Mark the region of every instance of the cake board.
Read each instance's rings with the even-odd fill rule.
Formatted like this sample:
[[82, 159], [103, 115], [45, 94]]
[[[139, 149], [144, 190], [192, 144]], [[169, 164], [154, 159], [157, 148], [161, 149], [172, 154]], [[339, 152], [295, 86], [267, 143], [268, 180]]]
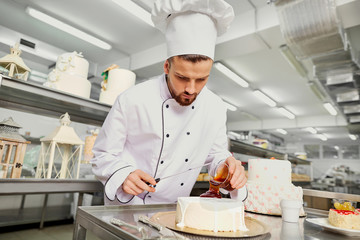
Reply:
[[[263, 213], [247, 210], [245, 210], [245, 212], [252, 213], [252, 214], [256, 214], [268, 216], [278, 217], [282, 217], [282, 215], [280, 214], [273, 214]], [[306, 213], [302, 215], [300, 214], [299, 216], [300, 218], [308, 216], [306, 214]]]
[[249, 231], [225, 232], [214, 232], [202, 230], [195, 229], [186, 227], [180, 227], [176, 226], [175, 221], [176, 214], [175, 210], [170, 212], [159, 212], [152, 216], [151, 220], [179, 233], [191, 239], [214, 239], [218, 240], [222, 239], [226, 240], [233, 239], [245, 239], [249, 240], [256, 239], [267, 239], [270, 235], [270, 230], [268, 226], [260, 221], [249, 217], [245, 217], [245, 223]]

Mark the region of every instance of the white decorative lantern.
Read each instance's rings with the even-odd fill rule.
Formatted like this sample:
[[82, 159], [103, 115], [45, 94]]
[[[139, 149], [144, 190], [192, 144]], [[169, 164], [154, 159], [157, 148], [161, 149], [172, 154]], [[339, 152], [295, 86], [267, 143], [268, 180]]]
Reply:
[[[80, 163], [84, 142], [78, 137], [73, 128], [69, 126], [71, 122], [70, 117], [67, 113], [60, 117], [60, 121], [61, 125], [54, 130], [51, 134], [45, 137], [40, 139], [41, 143], [41, 148], [39, 160], [36, 173], [36, 178], [52, 178], [52, 173], [54, 178], [79, 178]], [[55, 163], [58, 163], [61, 162], [61, 168], [57, 167]]]
[[0, 178], [20, 178], [26, 149], [27, 146], [30, 142], [25, 139], [19, 134], [19, 129], [22, 127], [19, 125], [11, 118], [6, 119], [0, 123]]
[[11, 52], [7, 55], [2, 58], [0, 58], [0, 66], [8, 70], [8, 76], [11, 77], [15, 77], [19, 79], [27, 81], [27, 79], [31, 70], [26, 65], [20, 57], [21, 51], [19, 47], [19, 43], [16, 43], [15, 46], [10, 48]]

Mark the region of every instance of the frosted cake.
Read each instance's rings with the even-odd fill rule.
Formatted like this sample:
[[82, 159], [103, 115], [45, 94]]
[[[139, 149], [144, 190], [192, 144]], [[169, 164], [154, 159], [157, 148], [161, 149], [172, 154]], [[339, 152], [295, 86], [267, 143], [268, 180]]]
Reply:
[[177, 227], [185, 227], [216, 232], [223, 232], [227, 231], [231, 232], [242, 231], [247, 231], [244, 218], [244, 206], [242, 200], [209, 198], [191, 197], [180, 197], [178, 199], [176, 211], [176, 223]]
[[81, 53], [74, 52], [70, 53], [65, 53], [59, 56], [56, 63], [56, 67], [53, 71], [49, 73], [48, 77], [47, 82], [44, 83], [45, 86], [66, 92], [72, 94], [86, 98], [90, 98], [91, 85], [90, 81], [87, 80], [89, 65], [88, 61], [84, 59]]
[[99, 97], [99, 101], [111, 105], [114, 103], [118, 95], [135, 84], [136, 74], [131, 71], [124, 69], [113, 69], [109, 71], [107, 80], [102, 82], [102, 87], [101, 92]]
[[[281, 215], [280, 201], [283, 199], [294, 199], [303, 201], [303, 192], [301, 187], [294, 186], [291, 181], [291, 162], [284, 160], [260, 159], [249, 159], [248, 164], [248, 180], [246, 186], [248, 190], [248, 196], [245, 202], [245, 210], [253, 212], [274, 215]], [[303, 206], [300, 211], [300, 216], [304, 216], [305, 214]]]

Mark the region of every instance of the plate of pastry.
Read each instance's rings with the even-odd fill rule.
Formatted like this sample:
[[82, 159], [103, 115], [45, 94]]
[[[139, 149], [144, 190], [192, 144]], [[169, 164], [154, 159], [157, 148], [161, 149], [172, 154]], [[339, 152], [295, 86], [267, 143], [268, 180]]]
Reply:
[[358, 230], [342, 228], [331, 225], [328, 219], [329, 218], [308, 218], [305, 220], [311, 223], [322, 227], [325, 229], [325, 230], [348, 236], [353, 237], [360, 237], [360, 230]]

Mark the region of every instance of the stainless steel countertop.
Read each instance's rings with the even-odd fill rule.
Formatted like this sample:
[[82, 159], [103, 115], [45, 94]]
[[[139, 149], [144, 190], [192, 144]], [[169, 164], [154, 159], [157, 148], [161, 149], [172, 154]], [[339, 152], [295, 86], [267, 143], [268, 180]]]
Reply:
[[[108, 222], [113, 218], [118, 218], [136, 226], [145, 226], [136, 221], [139, 215], [146, 215], [150, 217], [154, 214], [158, 212], [175, 211], [177, 205], [173, 204], [161, 204], [159, 205], [144, 205], [122, 206], [84, 206], [78, 208], [76, 219], [76, 224], [74, 232], [74, 239], [85, 239], [86, 234], [86, 230], [91, 231], [101, 239], [143, 239], [141, 234], [132, 229], [124, 227], [117, 227]], [[305, 209], [307, 213], [307, 217], [300, 218], [298, 223], [289, 223], [283, 222], [281, 217], [250, 213], [246, 212], [246, 215], [261, 221], [270, 227], [270, 233], [259, 237], [245, 239], [278, 239], [283, 240], [306, 239], [319, 239], [334, 240], [351, 239], [350, 237], [323, 230], [322, 227], [312, 224], [305, 220], [306, 218], [327, 217], [327, 211], [314, 211], [311, 209]], [[146, 227], [146, 237], [151, 238], [159, 236], [157, 232], [151, 228]], [[193, 235], [192, 239], [209, 239]]]

